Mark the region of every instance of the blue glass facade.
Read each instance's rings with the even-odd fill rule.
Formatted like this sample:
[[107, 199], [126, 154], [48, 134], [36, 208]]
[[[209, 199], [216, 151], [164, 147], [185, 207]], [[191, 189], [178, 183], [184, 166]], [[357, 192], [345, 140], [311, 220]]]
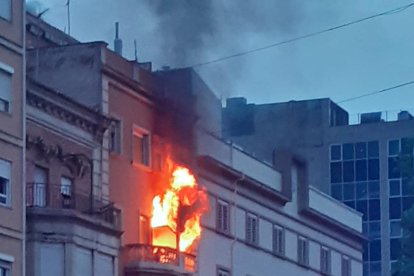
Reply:
[[381, 271], [381, 225], [380, 176], [379, 141], [368, 141], [370, 142], [348, 143], [330, 146], [330, 171], [331, 195], [350, 207], [357, 210], [363, 214], [363, 231], [369, 240], [364, 246], [364, 275], [380, 275]]
[[411, 184], [409, 181], [407, 173], [400, 169], [403, 167], [400, 160], [409, 160], [413, 158], [413, 144], [412, 139], [403, 138], [396, 140], [390, 140], [388, 143], [388, 173], [389, 195], [389, 218], [390, 238], [389, 242], [390, 250], [390, 260], [392, 265], [398, 260], [400, 252], [400, 241], [402, 236], [401, 225], [400, 225], [403, 212], [412, 206], [414, 202], [414, 195]]

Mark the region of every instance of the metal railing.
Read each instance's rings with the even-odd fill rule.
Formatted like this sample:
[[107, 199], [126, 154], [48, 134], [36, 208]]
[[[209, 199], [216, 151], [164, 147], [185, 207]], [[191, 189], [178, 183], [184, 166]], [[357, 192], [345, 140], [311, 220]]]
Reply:
[[91, 197], [91, 195], [87, 193], [78, 192], [74, 190], [72, 185], [67, 185], [44, 183], [26, 183], [26, 207], [30, 208], [32, 207], [62, 209], [70, 209], [99, 218], [104, 221], [118, 228], [120, 227], [120, 210], [116, 208], [113, 203], [101, 201]]
[[143, 262], [160, 264], [171, 265], [176, 266], [178, 270], [190, 272], [194, 272], [196, 270], [197, 264], [196, 256], [188, 253], [180, 252], [178, 250], [168, 247], [155, 246], [151, 245], [143, 244], [129, 244], [123, 247], [123, 256], [126, 263], [130, 268], [135, 266], [134, 264], [138, 265], [138, 263]]

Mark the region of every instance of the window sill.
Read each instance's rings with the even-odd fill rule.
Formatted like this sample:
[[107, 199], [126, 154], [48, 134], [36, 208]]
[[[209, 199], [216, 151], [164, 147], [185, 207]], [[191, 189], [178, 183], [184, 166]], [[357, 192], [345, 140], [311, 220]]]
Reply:
[[12, 210], [12, 208], [11, 204], [6, 204], [0, 203], [0, 208], [3, 208], [7, 209]]
[[141, 170], [149, 172], [152, 172], [152, 170], [151, 166], [144, 165], [144, 164], [132, 161], [131, 160], [131, 164], [135, 167]]

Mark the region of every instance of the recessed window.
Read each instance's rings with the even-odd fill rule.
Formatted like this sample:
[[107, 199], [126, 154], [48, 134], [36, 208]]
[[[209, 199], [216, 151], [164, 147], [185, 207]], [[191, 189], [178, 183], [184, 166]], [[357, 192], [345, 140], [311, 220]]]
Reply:
[[343, 256], [342, 258], [341, 265], [341, 275], [344, 276], [351, 276], [351, 260], [347, 257]]
[[230, 270], [222, 268], [217, 268], [217, 276], [229, 276], [231, 275]]
[[275, 225], [273, 229], [273, 252], [278, 255], [284, 255], [284, 231], [282, 227]]
[[7, 161], [0, 159], [0, 205], [6, 206], [10, 206], [11, 202], [11, 163]]
[[321, 265], [320, 269], [323, 274], [330, 274], [331, 266], [330, 253], [329, 249], [325, 247], [321, 247], [321, 256], [320, 254]]
[[2, 264], [4, 262], [0, 262], [0, 276], [11, 276], [10, 271], [10, 265]]
[[121, 122], [119, 121], [113, 121], [110, 126], [109, 129], [109, 151], [118, 154], [122, 153], [121, 152]]
[[70, 197], [72, 194], [73, 183], [72, 179], [68, 177], [62, 176], [61, 178], [61, 182], [60, 191], [63, 196]]
[[343, 153], [342, 151], [343, 160], [349, 160], [354, 159], [354, 145], [350, 143], [346, 144], [343, 144]]
[[230, 231], [229, 216], [230, 218], [229, 211], [229, 205], [228, 203], [221, 200], [217, 200], [216, 217], [216, 226], [217, 230], [225, 233], [229, 233]]
[[142, 165], [149, 167], [150, 165], [150, 138], [149, 133], [144, 130], [140, 129], [138, 130], [134, 130], [133, 135], [132, 148], [133, 154], [132, 158], [134, 163]]
[[303, 237], [299, 237], [298, 240], [298, 262], [303, 265], [308, 265], [309, 263], [309, 243], [307, 239]]
[[34, 177], [33, 190], [31, 195], [28, 195], [33, 197], [33, 202], [32, 202], [34, 206], [39, 206], [41, 207], [46, 205], [46, 192], [48, 181], [48, 170], [44, 168], [37, 166], [36, 166], [34, 170]]
[[247, 214], [246, 221], [246, 241], [251, 244], [257, 245], [258, 243], [258, 217], [252, 214]]
[[[12, 74], [2, 70], [0, 69], [0, 111], [9, 113], [10, 111], [11, 92], [11, 88]], [[1, 9], [1, 4], [0, 6], [0, 11]], [[2, 2], [1, 0], [0, 3]]]
[[0, 0], [0, 18], [10, 21], [12, 16], [12, 0]]
[[148, 217], [141, 215], [140, 214], [139, 221], [139, 243], [142, 244], [150, 244], [150, 226]]

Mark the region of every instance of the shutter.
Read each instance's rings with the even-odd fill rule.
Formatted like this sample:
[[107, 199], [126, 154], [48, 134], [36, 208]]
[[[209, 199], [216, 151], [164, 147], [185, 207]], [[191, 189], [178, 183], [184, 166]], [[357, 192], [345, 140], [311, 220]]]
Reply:
[[247, 217], [246, 226], [246, 239], [248, 242], [252, 242], [252, 230], [251, 217], [249, 216]]
[[92, 254], [91, 250], [84, 249], [79, 247], [76, 247], [75, 251], [74, 266], [73, 265], [74, 274], [72, 275], [93, 275], [92, 270]]
[[217, 202], [217, 211], [216, 222], [216, 226], [218, 230], [223, 230], [223, 224], [222, 226], [223, 218], [223, 210], [222, 206], [223, 206], [221, 203]]
[[5, 72], [0, 69], [0, 99], [2, 99], [8, 102], [10, 102], [11, 90], [11, 75]]
[[11, 178], [11, 163], [7, 161], [3, 160], [0, 159], [0, 177], [10, 180]]
[[106, 276], [113, 276], [114, 274], [114, 266], [113, 259], [111, 256], [100, 254], [99, 253], [96, 255], [94, 269], [95, 267], [95, 274], [93, 275]]
[[225, 232], [229, 231], [228, 222], [228, 206], [226, 205], [222, 205], [222, 228]]
[[63, 245], [59, 244], [42, 244], [40, 250], [40, 258], [41, 262], [40, 265], [40, 275], [45, 276], [49, 276], [64, 275], [64, 250]]

